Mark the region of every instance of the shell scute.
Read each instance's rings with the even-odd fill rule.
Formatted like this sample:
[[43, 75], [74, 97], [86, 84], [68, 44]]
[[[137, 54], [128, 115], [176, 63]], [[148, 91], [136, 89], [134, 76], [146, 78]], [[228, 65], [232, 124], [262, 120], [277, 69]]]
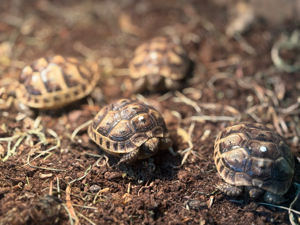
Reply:
[[252, 157], [249, 161], [250, 164], [251, 162], [251, 166], [250, 168], [247, 172], [249, 175], [250, 173], [252, 177], [267, 178], [271, 178], [272, 176], [272, 172], [274, 161], [269, 159]]
[[273, 176], [275, 179], [284, 180], [287, 178], [291, 178], [293, 175], [293, 170], [292, 170], [290, 165], [287, 160], [283, 158], [280, 158], [276, 160], [274, 164], [274, 172]]
[[240, 149], [235, 149], [229, 152], [225, 152], [223, 155], [224, 160], [227, 166], [231, 168], [232, 170], [240, 172], [243, 172], [248, 159], [248, 153], [242, 148], [238, 148]]
[[131, 104], [125, 106], [122, 110], [120, 114], [121, 114], [122, 119], [126, 119], [128, 120], [132, 118], [134, 116], [143, 113], [147, 113], [147, 107], [142, 104], [141, 104], [138, 102]]
[[279, 139], [278, 140], [278, 136], [273, 132], [267, 131], [263, 131], [256, 128], [250, 128], [247, 133], [251, 139], [254, 139], [260, 141], [266, 141], [270, 142], [275, 143], [277, 144]]
[[255, 157], [264, 158], [269, 158], [273, 160], [277, 159], [278, 157], [282, 156], [281, 152], [277, 150], [279, 149], [278, 148], [276, 144], [270, 142], [266, 142], [254, 140], [250, 140], [247, 145], [248, 147], [249, 153], [250, 151], [251, 156]]
[[148, 135], [147, 137], [146, 133], [142, 132], [143, 133], [137, 133], [132, 136], [131, 140], [136, 146], [140, 146], [148, 140]]
[[234, 133], [225, 138], [221, 139], [219, 143], [220, 145], [220, 149], [222, 153], [229, 151], [236, 148], [240, 146], [243, 146], [248, 140], [246, 136], [244, 134], [240, 133]]
[[235, 185], [240, 186], [251, 186], [252, 184], [252, 179], [247, 173], [241, 172], [236, 172], [235, 177]]
[[136, 116], [131, 120], [136, 132], [144, 132], [151, 129], [155, 126], [155, 123], [149, 115], [150, 114], [144, 113]]
[[[120, 117], [118, 113], [114, 111], [110, 111], [112, 112], [108, 112], [104, 118], [99, 125], [97, 129], [98, 132], [103, 135], [107, 136], [107, 135], [117, 121], [120, 120]], [[126, 122], [125, 120], [124, 122]]]
[[289, 164], [292, 169], [293, 167], [294, 169], [295, 165], [294, 157], [290, 149], [285, 142], [282, 141], [279, 143], [279, 147], [283, 156], [285, 159]]
[[[122, 120], [116, 124], [112, 129], [109, 134], [109, 138], [113, 140], [120, 141], [127, 139], [133, 132], [132, 127], [130, 124], [130, 122], [126, 120]], [[108, 116], [109, 118], [109, 113]]]

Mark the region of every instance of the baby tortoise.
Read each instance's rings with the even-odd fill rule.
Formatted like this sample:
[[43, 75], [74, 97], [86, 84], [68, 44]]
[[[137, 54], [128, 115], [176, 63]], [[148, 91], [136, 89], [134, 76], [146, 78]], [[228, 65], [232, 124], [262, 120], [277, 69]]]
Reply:
[[125, 163], [131, 163], [138, 159], [143, 159], [151, 157], [159, 151], [157, 150], [162, 150], [167, 149], [172, 146], [172, 142], [165, 124], [164, 120], [158, 111], [138, 100], [122, 99], [101, 109], [94, 119], [88, 130], [88, 133], [91, 139], [99, 145], [103, 150], [109, 154], [121, 157], [121, 159], [118, 164]]
[[273, 204], [280, 204], [285, 201], [284, 195], [289, 189], [294, 173], [294, 165], [295, 167], [294, 157], [290, 149], [282, 137], [273, 131], [258, 123], [242, 123], [242, 124], [229, 127], [220, 132], [215, 142], [215, 147], [214, 154], [217, 170], [226, 183], [219, 184], [217, 188], [223, 192], [230, 196], [236, 196], [241, 195], [244, 186], [251, 198], [255, 198], [264, 193], [263, 197], [264, 201]]
[[165, 37], [156, 37], [147, 42], [142, 44], [136, 49], [133, 57], [129, 64], [129, 68], [130, 76], [134, 82], [134, 92], [142, 92], [146, 90], [153, 91], [163, 91], [168, 89], [173, 90], [180, 89], [182, 85], [182, 81], [185, 77], [190, 67], [191, 62], [188, 57], [187, 53], [183, 47], [179, 44], [175, 43], [172, 39]]
[[90, 94], [100, 77], [98, 66], [96, 63], [87, 66], [80, 63], [77, 59], [64, 57], [56, 54], [54, 57], [46, 58], [41, 58], [35, 61], [30, 65], [26, 66], [22, 71], [20, 75], [16, 90], [16, 97], [19, 102], [26, 106], [37, 109], [50, 109], [59, 108], [84, 97]]

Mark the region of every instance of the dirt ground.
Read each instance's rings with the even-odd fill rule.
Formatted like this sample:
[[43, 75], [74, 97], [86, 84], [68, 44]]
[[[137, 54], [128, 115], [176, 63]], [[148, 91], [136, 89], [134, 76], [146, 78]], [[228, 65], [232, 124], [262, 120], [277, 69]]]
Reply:
[[[35, 118], [26, 117], [13, 106], [4, 109], [9, 96], [0, 89], [1, 100], [0, 120], [0, 224], [219, 224], [291, 224], [287, 209], [263, 205], [263, 198], [252, 200], [245, 194], [236, 198], [223, 195], [214, 187], [221, 180], [216, 171], [213, 159], [213, 147], [216, 136], [223, 128], [244, 121], [257, 121], [267, 125], [287, 139], [297, 162], [300, 156], [299, 145], [300, 120], [299, 116], [300, 72], [287, 73], [274, 66], [270, 53], [274, 44], [292, 34], [300, 26], [299, 17], [283, 17], [280, 24], [271, 24], [261, 16], [247, 22], [237, 13], [240, 8], [251, 15], [247, 5], [226, 5], [205, 1], [136, 1], [132, 0], [112, 1], [55, 1], [0, 0], [0, 87], [6, 87], [12, 81], [6, 78], [17, 78], [22, 68], [39, 57], [57, 54], [91, 60], [97, 60], [103, 71], [103, 77], [92, 94], [79, 102], [56, 111], [40, 111]], [[139, 161], [132, 165], [116, 166], [118, 159], [105, 153], [88, 138], [86, 125], [72, 137], [74, 130], [91, 119], [102, 106], [124, 97], [138, 98], [155, 107], [163, 116], [174, 141], [173, 150], [178, 153], [175, 157], [165, 150], [149, 159]], [[126, 68], [135, 48], [144, 41], [158, 35], [168, 35], [179, 39], [187, 49], [194, 63], [183, 89], [175, 92], [131, 94], [132, 86]], [[299, 58], [299, 50], [284, 50], [281, 57], [295, 64]], [[288, 207], [295, 198], [296, 184], [300, 179], [297, 174], [290, 190], [285, 197], [289, 200], [281, 206]], [[230, 29], [236, 29], [242, 34], [230, 37]], [[242, 23], [243, 29], [234, 28], [234, 20]], [[293, 205], [293, 210], [300, 211], [299, 201]], [[294, 212], [294, 222], [300, 223], [299, 216]], [[300, 171], [297, 163], [296, 174]]]

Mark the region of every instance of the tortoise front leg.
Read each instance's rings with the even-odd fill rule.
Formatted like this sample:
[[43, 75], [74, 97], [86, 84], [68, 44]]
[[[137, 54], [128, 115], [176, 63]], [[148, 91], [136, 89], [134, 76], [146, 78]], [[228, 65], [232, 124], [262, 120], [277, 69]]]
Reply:
[[266, 191], [263, 197], [264, 201], [271, 204], [275, 204], [278, 205], [286, 201], [288, 201], [283, 197], [285, 196], [280, 195], [276, 195], [267, 191]]
[[216, 186], [217, 190], [218, 189], [224, 193], [229, 196], [238, 196], [242, 194], [243, 188], [244, 187], [231, 185], [227, 183], [221, 183]]
[[166, 78], [165, 81], [165, 85], [167, 89], [172, 90], [176, 90], [181, 89], [183, 85], [182, 86], [183, 82], [181, 81], [172, 80], [171, 78]]
[[143, 77], [136, 80], [134, 80], [132, 81], [133, 89], [133, 93], [140, 93], [145, 91], [147, 86], [147, 82], [146, 77]]
[[139, 148], [136, 149], [129, 153], [124, 155], [120, 160], [117, 165], [117, 166], [124, 163], [129, 164], [137, 160], [137, 159], [139, 155]]
[[18, 100], [19, 99], [14, 99], [13, 104], [14, 102], [14, 107], [20, 112], [25, 114], [27, 116], [32, 118], [36, 117], [38, 113], [37, 114], [37, 110], [33, 110], [35, 109], [28, 107], [30, 106], [25, 105]]

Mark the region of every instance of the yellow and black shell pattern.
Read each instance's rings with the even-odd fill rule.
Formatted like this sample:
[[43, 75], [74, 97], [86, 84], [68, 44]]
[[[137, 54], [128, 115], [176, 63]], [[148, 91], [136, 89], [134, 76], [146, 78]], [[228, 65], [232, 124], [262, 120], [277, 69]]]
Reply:
[[272, 130], [258, 123], [241, 123], [241, 124], [229, 127], [220, 132], [215, 142], [215, 147], [214, 154], [217, 170], [226, 183], [237, 186], [257, 187], [277, 195], [283, 195], [288, 191], [294, 174], [294, 165], [295, 167], [294, 157], [290, 149], [282, 137]]
[[60, 55], [56, 55], [49, 58], [40, 58], [24, 68], [19, 77], [19, 84], [16, 90], [16, 98], [23, 104], [33, 108], [42, 109], [46, 109], [59, 108], [87, 96], [94, 88], [100, 78], [100, 74], [96, 63], [91, 63], [87, 66], [79, 62], [76, 58], [64, 57]]
[[169, 133], [167, 129], [163, 118], [157, 110], [152, 107], [147, 105], [141, 101], [129, 99], [122, 99], [101, 109], [94, 119], [88, 130], [88, 133], [92, 140], [98, 144], [102, 149], [111, 155], [120, 156], [120, 154], [129, 153], [138, 148], [149, 139], [155, 137], [165, 138], [169, 137]]

